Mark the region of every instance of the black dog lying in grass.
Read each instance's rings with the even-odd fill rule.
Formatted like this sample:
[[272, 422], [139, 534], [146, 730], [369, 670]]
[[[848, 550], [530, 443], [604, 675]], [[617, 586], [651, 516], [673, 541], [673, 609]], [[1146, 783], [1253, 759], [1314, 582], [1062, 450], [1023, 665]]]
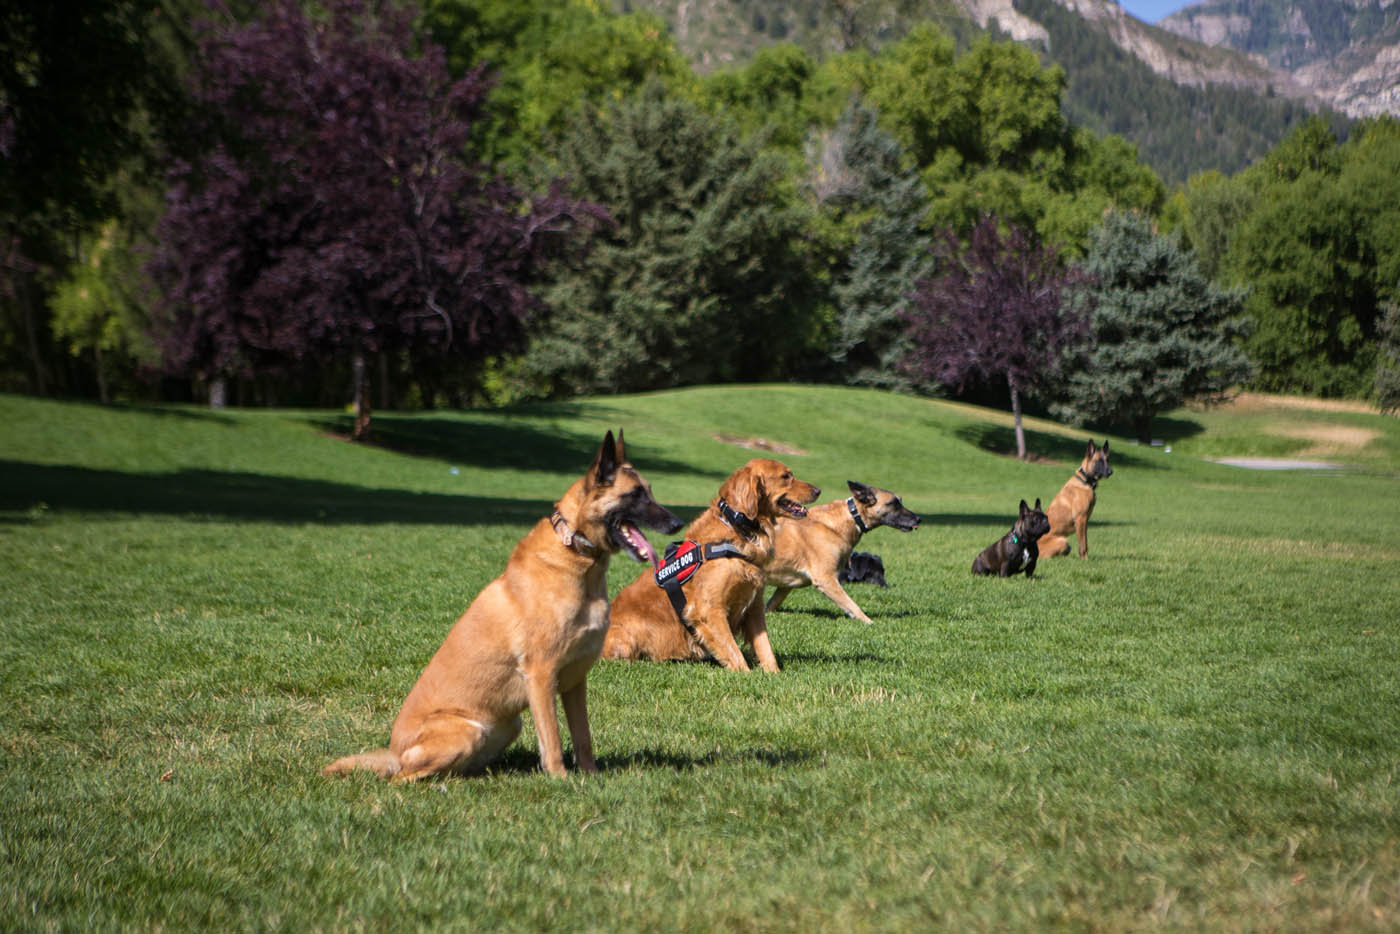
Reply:
[[884, 569], [882, 560], [878, 555], [871, 553], [853, 552], [850, 556], [847, 566], [838, 572], [838, 580], [843, 583], [865, 582], [877, 585], [883, 588], [888, 588], [884, 575]]
[[982, 575], [997, 574], [1001, 577], [1008, 577], [1023, 571], [1028, 578], [1032, 576], [1039, 557], [1038, 539], [1050, 530], [1049, 520], [1041, 508], [1041, 500], [1037, 498], [1034, 508], [1028, 507], [1024, 499], [1019, 503], [1019, 515], [1012, 528], [1005, 536], [986, 548], [973, 562], [972, 573]]

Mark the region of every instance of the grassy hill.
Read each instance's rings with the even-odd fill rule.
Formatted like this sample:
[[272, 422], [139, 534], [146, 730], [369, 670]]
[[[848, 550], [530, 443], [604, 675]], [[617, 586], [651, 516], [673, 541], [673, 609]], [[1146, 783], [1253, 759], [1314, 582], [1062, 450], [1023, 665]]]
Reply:
[[[1400, 423], [1373, 414], [1305, 409], [1258, 398], [1226, 411], [1170, 413], [1155, 449], [1113, 438], [1115, 475], [1101, 485], [1088, 560], [1044, 561], [1038, 581], [972, 579], [972, 557], [1007, 528], [1019, 498], [1051, 497], [1076, 466], [1086, 434], [1032, 422], [1033, 464], [1008, 459], [1008, 416], [973, 407], [850, 389], [771, 386], [707, 388], [477, 412], [375, 416], [380, 447], [337, 441], [338, 417], [322, 412], [100, 406], [0, 397], [0, 910], [20, 927], [372, 927], [772, 929], [1085, 926], [1392, 927], [1400, 916], [1399, 730], [1400, 690], [1400, 513], [1394, 506]], [[853, 478], [896, 490], [925, 520], [913, 535], [876, 529], [861, 546], [883, 555], [891, 589], [851, 588], [875, 625], [850, 622], [814, 591], [796, 592], [769, 621], [782, 674], [736, 674], [708, 665], [599, 663], [589, 682], [599, 777], [556, 781], [538, 773], [531, 727], [489, 775], [402, 787], [317, 774], [331, 757], [382, 743], [403, 696], [457, 614], [500, 568], [514, 543], [586, 465], [603, 430], [620, 426], [659, 499], [689, 518], [762, 438], [830, 500]], [[1326, 473], [1245, 471], [1201, 459], [1235, 454], [1322, 455], [1356, 466]], [[640, 570], [617, 559], [609, 577], [614, 592]]]

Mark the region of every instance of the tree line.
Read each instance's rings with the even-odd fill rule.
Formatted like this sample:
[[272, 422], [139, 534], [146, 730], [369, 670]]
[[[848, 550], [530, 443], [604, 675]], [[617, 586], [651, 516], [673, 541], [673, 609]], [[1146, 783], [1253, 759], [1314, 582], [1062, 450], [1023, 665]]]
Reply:
[[[1236, 176], [1203, 175], [1172, 194], [1125, 140], [1078, 127], [1063, 116], [1066, 73], [1021, 45], [984, 37], [963, 45], [930, 23], [895, 43], [817, 58], [793, 44], [765, 47], [745, 66], [698, 75], [648, 13], [615, 15], [569, 0], [432, 0], [422, 8], [349, 0], [240, 6], [71, 0], [65, 17], [31, 5], [7, 8], [0, 127], [4, 180], [0, 388], [103, 398], [207, 398], [227, 391], [231, 402], [338, 404], [351, 397], [365, 432], [372, 406], [470, 405], [721, 381], [804, 379], [933, 392], [979, 380], [1078, 419], [1114, 419], [1145, 432], [1153, 411], [1248, 380], [1267, 388], [1362, 394], [1377, 366], [1382, 304], [1395, 301], [1400, 134], [1392, 120], [1364, 122], [1345, 143], [1316, 120]], [[1000, 338], [1058, 315], [1066, 336], [1021, 353], [1030, 370], [1082, 375], [1048, 382], [996, 364], [990, 344], [963, 346], [964, 372], [947, 369], [948, 296], [997, 320]], [[960, 281], [990, 255], [1039, 273]], [[98, 78], [79, 61], [89, 40], [121, 67]], [[1115, 374], [1122, 340], [1143, 348], [1137, 374]]]

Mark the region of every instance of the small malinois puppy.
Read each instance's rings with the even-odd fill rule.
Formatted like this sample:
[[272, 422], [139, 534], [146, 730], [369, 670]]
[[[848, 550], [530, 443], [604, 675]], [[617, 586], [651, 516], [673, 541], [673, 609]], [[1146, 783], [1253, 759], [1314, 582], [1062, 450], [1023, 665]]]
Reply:
[[1026, 577], [1032, 577], [1039, 557], [1038, 539], [1050, 529], [1050, 523], [1037, 497], [1034, 507], [1029, 507], [1024, 499], [1019, 503], [1019, 515], [1006, 535], [983, 550], [973, 562], [971, 573], [981, 575], [997, 574], [1005, 579], [1024, 570]]
[[[673, 557], [672, 551], [656, 572], [646, 571], [615, 597], [603, 653], [607, 659], [702, 660], [711, 656], [730, 670], [751, 670], [736, 640], [741, 632], [752, 645], [761, 668], [772, 673], [779, 670], [766, 627], [763, 599], [764, 570], [773, 556], [773, 527], [780, 515], [805, 520], [807, 504], [819, 497], [819, 488], [795, 478], [786, 464], [760, 457], [739, 468], [723, 484], [707, 509], [688, 527]], [[674, 588], [661, 585], [662, 576], [686, 562], [683, 571], [668, 580]]]
[[1113, 474], [1109, 461], [1109, 441], [1099, 449], [1091, 439], [1080, 465], [1054, 498], [1046, 511], [1051, 530], [1038, 541], [1040, 553], [1049, 557], [1067, 555], [1070, 551], [1068, 536], [1072, 528], [1077, 536], [1080, 558], [1088, 558], [1087, 524], [1096, 503], [1096, 487], [1099, 481]]
[[894, 493], [848, 480], [851, 497], [812, 508], [805, 520], [798, 522], [780, 519], [777, 525], [775, 553], [766, 573], [767, 583], [777, 586], [766, 607], [767, 613], [776, 610], [792, 590], [813, 585], [851, 617], [868, 624], [873, 622], [846, 593], [838, 577], [864, 533], [883, 525], [907, 532], [917, 529], [920, 518], [905, 507]]
[[627, 460], [621, 431], [615, 442], [609, 430], [589, 471], [569, 487], [550, 517], [539, 520], [515, 548], [502, 574], [485, 587], [454, 626], [408, 695], [392, 728], [388, 748], [342, 758], [322, 769], [327, 776], [361, 767], [396, 781], [410, 781], [441, 773], [475, 773], [497, 757], [522, 731], [521, 712], [528, 706], [534, 723], [543, 767], [554, 776], [566, 774], [554, 696], [561, 694], [578, 770], [596, 772], [586, 707], [585, 678], [600, 654], [610, 620], [605, 578], [610, 556], [621, 549], [638, 561], [655, 562], [655, 553], [638, 525], [674, 534], [681, 520], [655, 502], [649, 486]]

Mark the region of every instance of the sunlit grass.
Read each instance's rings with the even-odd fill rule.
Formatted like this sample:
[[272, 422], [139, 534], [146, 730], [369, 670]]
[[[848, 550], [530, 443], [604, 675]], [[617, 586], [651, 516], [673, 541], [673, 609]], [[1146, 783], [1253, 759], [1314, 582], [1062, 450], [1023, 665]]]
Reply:
[[[1037, 581], [972, 578], [972, 557], [1008, 527], [1019, 498], [1051, 497], [1075, 467], [1086, 434], [1032, 423], [1033, 464], [1008, 459], [1005, 419], [978, 409], [863, 391], [790, 386], [711, 388], [483, 412], [378, 416], [379, 447], [336, 441], [325, 413], [111, 408], [0, 396], [0, 908], [16, 927], [842, 928], [1041, 927], [1394, 928], [1400, 909], [1400, 723], [1400, 520], [1396, 421], [1373, 415], [1298, 411], [1291, 425], [1339, 424], [1376, 433], [1343, 471], [1263, 473], [1211, 464], [1201, 456], [1280, 454], [1258, 420], [1289, 428], [1288, 413], [1171, 412], [1171, 453], [1113, 437], [1115, 476], [1104, 482], [1090, 532], [1091, 560], [1043, 560]], [[892, 588], [850, 587], [876, 625], [852, 623], [814, 591], [797, 591], [769, 621], [784, 673], [739, 675], [706, 665], [598, 664], [588, 684], [600, 776], [557, 781], [539, 773], [531, 727], [489, 775], [396, 788], [361, 776], [329, 782], [317, 770], [334, 756], [382, 743], [404, 694], [456, 615], [501, 567], [516, 540], [587, 464], [604, 430], [620, 427], [659, 500], [690, 516], [752, 452], [715, 438], [761, 439], [806, 453], [780, 456], [834, 499], [850, 478], [897, 490], [925, 521], [915, 534], [876, 530], [860, 546], [882, 555]], [[609, 577], [614, 592], [641, 569], [619, 558]]]

